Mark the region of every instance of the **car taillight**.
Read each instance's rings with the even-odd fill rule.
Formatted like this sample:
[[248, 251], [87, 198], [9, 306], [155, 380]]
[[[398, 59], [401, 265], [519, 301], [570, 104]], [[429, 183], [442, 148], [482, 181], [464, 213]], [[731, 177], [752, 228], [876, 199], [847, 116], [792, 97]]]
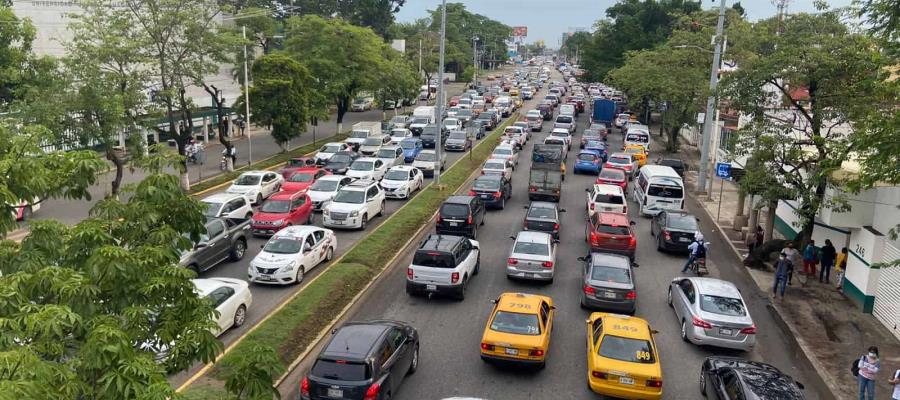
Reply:
[[477, 193], [473, 190], [469, 190], [468, 195], [471, 196], [477, 196]]
[[502, 195], [502, 192], [498, 191], [493, 194], [493, 195], [496, 199], [500, 199]]
[[515, 258], [508, 258], [507, 263], [507, 264], [511, 265], [515, 265], [518, 264], [518, 260]]
[[436, 223], [440, 224], [441, 222], [442, 224], [442, 218], [439, 213], [437, 216]]
[[646, 386], [651, 387], [657, 388], [661, 388], [663, 384], [663, 383], [662, 379], [658, 379], [654, 378], [652, 379], [648, 379], [646, 382]]
[[407, 268], [407, 275], [408, 279], [412, 280], [414, 276], [414, 272], [412, 268]]
[[364, 400], [377, 400], [380, 389], [380, 384], [378, 383], [373, 383], [367, 390], [364, 396]]
[[530, 356], [535, 357], [540, 357], [544, 355], [544, 351], [539, 349], [534, 349], [536, 350], [531, 350], [529, 353]]
[[590, 237], [591, 244], [594, 246], [599, 246], [599, 235], [595, 232], [591, 232]]
[[623, 211], [621, 211], [625, 214], [627, 214], [627, 210], [628, 208], [626, 204], [624, 207], [623, 205]]
[[530, 186], [529, 189], [530, 192], [535, 192], [537, 191], [537, 187], [535, 186]]
[[635, 238], [633, 237], [631, 237], [629, 243], [629, 248], [636, 248], [637, 242]]
[[597, 292], [596, 291], [592, 286], [585, 284], [583, 288], [584, 293], [587, 294], [593, 295]]
[[482, 169], [481, 174], [481, 175], [485, 175], [485, 173]]
[[552, 261], [546, 261], [542, 263], [542, 267], [547, 268], [552, 268], [554, 264]]
[[591, 374], [594, 378], [603, 379], [607, 379], [608, 376], [607, 373], [599, 371], [592, 371]]
[[301, 382], [300, 387], [300, 391], [302, 396], [304, 396], [308, 397], [309, 395], [309, 381], [307, 377], [304, 377]]
[[451, 283], [457, 283], [459, 280], [459, 273], [457, 272], [453, 272], [451, 275]]
[[481, 349], [487, 351], [493, 351], [495, 347], [494, 345], [486, 343], [481, 343]]
[[755, 325], [750, 326], [752, 327], [743, 328], [740, 332], [740, 333], [745, 334], [755, 334], [757, 333], [757, 329]]
[[636, 292], [632, 290], [626, 293], [625, 298], [629, 300], [633, 300], [636, 299]]
[[672, 240], [670, 232], [663, 230], [662, 232], [665, 239], [665, 240], [670, 241]]
[[555, 230], [553, 231], [558, 231], [560, 229], [560, 225], [557, 223], [555, 223], [553, 229]]
[[700, 327], [704, 329], [710, 329], [712, 328], [711, 324], [696, 316], [692, 316], [692, 325], [698, 327]]

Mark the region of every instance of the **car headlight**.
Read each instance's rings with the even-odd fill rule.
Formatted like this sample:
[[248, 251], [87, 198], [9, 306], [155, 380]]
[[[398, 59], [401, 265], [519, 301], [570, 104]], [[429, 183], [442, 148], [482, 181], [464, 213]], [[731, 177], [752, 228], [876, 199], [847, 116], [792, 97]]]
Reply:
[[296, 261], [291, 261], [291, 262], [286, 265], [286, 266], [282, 268], [282, 272], [289, 272], [293, 271], [293, 270], [296, 265]]
[[324, 216], [328, 216], [330, 215], [330, 211], [326, 208], [323, 208], [322, 211]]
[[282, 225], [285, 221], [284, 219], [280, 219], [280, 220], [273, 221], [272, 224], [276, 226]]
[[355, 210], [350, 213], [351, 218], [352, 217], [357, 217], [359, 215], [359, 211], [357, 210]]

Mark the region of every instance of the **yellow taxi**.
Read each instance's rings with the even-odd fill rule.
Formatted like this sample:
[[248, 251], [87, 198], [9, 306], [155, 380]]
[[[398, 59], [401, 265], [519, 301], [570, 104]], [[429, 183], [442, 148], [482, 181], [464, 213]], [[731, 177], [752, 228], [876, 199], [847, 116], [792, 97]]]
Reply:
[[638, 168], [642, 167], [647, 163], [648, 155], [647, 149], [641, 145], [626, 145], [623, 152], [627, 153], [632, 154], [634, 158], [638, 161]]
[[488, 320], [484, 331], [481, 343], [481, 358], [486, 362], [505, 362], [518, 364], [533, 365], [540, 368], [544, 367], [549, 346], [555, 310], [551, 297], [520, 293], [502, 293], [494, 302], [494, 307]]
[[587, 361], [588, 365], [587, 378], [591, 390], [599, 394], [626, 399], [649, 399], [656, 400], [662, 398], [662, 370], [653, 336], [656, 332], [651, 329], [647, 321], [639, 318], [616, 314], [595, 312], [586, 320], [587, 328]]
[[520, 92], [520, 89], [517, 87], [512, 87], [509, 92], [509, 95], [515, 97], [515, 96], [519, 96]]

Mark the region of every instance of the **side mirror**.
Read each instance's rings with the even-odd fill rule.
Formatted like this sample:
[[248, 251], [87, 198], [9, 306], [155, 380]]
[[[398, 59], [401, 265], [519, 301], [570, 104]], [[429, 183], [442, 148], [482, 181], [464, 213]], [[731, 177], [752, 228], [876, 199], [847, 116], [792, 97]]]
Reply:
[[577, 259], [578, 261], [587, 262], [588, 260], [588, 256], [581, 256], [583, 257], [578, 257]]
[[585, 188], [585, 192], [590, 192], [590, 188]]
[[514, 236], [509, 236], [510, 239], [514, 240], [517, 238]]
[[631, 221], [628, 223], [632, 226], [636, 225], [636, 222], [635, 221]]
[[559, 209], [558, 212], [563, 213], [567, 212], [566, 211], [565, 209]]
[[196, 244], [195, 244], [194, 248], [196, 249], [200, 249], [208, 247], [208, 243], [206, 242], [200, 242]]
[[497, 299], [493, 299], [489, 301], [491, 302], [489, 303], [496, 304], [497, 304], [498, 300]]
[[529, 206], [523, 206], [523, 209], [529, 209]]
[[795, 380], [795, 384], [802, 390], [806, 389], [805, 388], [805, 386], [800, 382]]
[[265, 246], [265, 244], [261, 244], [260, 247], [262, 250]]
[[638, 263], [634, 262], [632, 262], [631, 265], [632, 267], [636, 268], [640, 266]]
[[658, 330], [652, 329], [651, 328], [651, 333], [655, 335], [661, 333]]

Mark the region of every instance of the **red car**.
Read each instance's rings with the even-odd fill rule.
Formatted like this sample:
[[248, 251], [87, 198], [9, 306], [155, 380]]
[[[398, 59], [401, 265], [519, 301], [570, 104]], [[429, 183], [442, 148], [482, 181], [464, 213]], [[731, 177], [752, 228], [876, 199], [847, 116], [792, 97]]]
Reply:
[[297, 192], [307, 190], [315, 181], [323, 176], [332, 174], [321, 167], [305, 167], [294, 170], [291, 174], [287, 176], [281, 188], [281, 191], [286, 192]]
[[608, 167], [603, 167], [595, 183], [598, 184], [607, 184], [619, 186], [623, 189], [623, 193], [627, 191], [627, 178], [625, 170], [620, 168]]
[[306, 192], [280, 192], [273, 195], [267, 200], [263, 204], [251, 218], [251, 230], [253, 235], [262, 235], [271, 236], [283, 228], [288, 226], [295, 225], [312, 224], [313, 212], [313, 206], [311, 200]]
[[460, 96], [452, 96], [449, 101], [449, 106], [451, 107], [456, 106], [459, 104]]
[[493, 100], [494, 96], [493, 95], [489, 93], [485, 93], [483, 96], [486, 104], [491, 104]]
[[635, 222], [629, 221], [626, 214], [611, 212], [595, 212], [588, 218], [585, 230], [586, 238], [589, 243], [591, 252], [603, 252], [626, 255], [633, 263], [637, 244], [636, 235], [632, 228]]
[[313, 157], [296, 157], [287, 161], [285, 167], [281, 169], [279, 173], [286, 179], [292, 174], [299, 169], [316, 166], [316, 159]]

